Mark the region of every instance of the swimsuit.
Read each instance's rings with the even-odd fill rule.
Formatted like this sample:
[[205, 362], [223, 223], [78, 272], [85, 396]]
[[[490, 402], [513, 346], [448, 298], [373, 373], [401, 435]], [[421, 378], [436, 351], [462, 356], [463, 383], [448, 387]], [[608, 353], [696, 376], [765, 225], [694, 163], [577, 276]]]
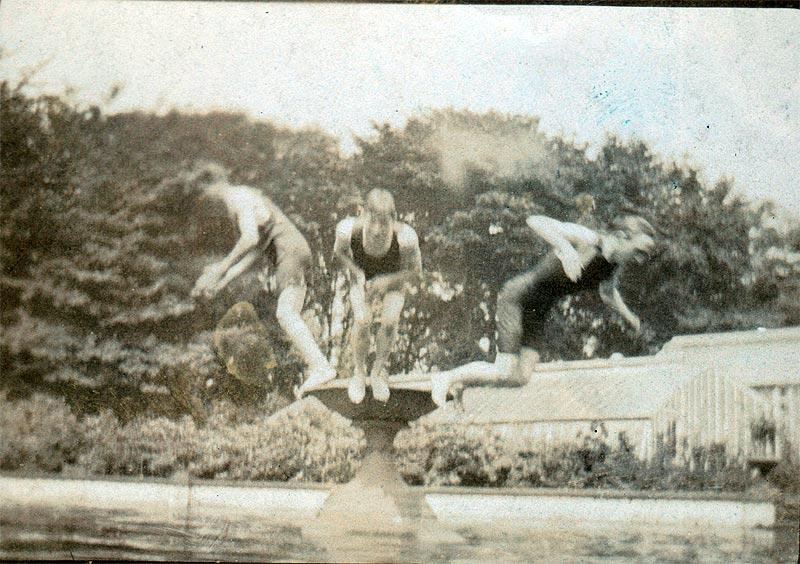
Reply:
[[549, 253], [537, 263], [533, 269], [513, 278], [506, 283], [498, 296], [496, 319], [498, 332], [498, 351], [504, 353], [517, 353], [522, 346], [535, 348], [536, 341], [540, 339], [545, 322], [550, 310], [558, 301], [567, 296], [588, 290], [597, 290], [601, 283], [612, 278], [618, 265], [607, 260], [599, 251], [583, 269], [577, 281], [572, 281], [565, 273], [561, 262], [553, 252]]
[[402, 265], [400, 247], [398, 240], [397, 233], [393, 232], [391, 244], [388, 251], [382, 256], [378, 257], [367, 254], [363, 245], [363, 227], [354, 227], [351, 233], [350, 245], [353, 259], [356, 265], [364, 271], [365, 279], [368, 280], [378, 275], [395, 273], [402, 270]]

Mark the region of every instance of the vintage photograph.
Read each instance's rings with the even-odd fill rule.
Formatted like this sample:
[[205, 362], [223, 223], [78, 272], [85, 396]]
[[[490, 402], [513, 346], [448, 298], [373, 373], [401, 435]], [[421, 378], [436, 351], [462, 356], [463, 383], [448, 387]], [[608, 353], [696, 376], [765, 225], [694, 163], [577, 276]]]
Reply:
[[800, 10], [594, 6], [4, 0], [0, 6], [0, 560], [99, 560], [363, 562], [798, 562], [800, 520]]

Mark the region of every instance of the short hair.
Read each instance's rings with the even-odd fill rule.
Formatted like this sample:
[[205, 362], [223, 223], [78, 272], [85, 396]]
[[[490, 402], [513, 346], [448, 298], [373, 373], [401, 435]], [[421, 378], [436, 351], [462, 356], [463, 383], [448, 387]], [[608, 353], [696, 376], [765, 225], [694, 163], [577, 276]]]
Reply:
[[616, 217], [611, 224], [613, 228], [622, 230], [630, 234], [638, 233], [642, 233], [652, 237], [656, 237], [656, 232], [652, 225], [647, 220], [640, 216], [636, 215], [626, 215]]
[[365, 209], [370, 212], [377, 215], [389, 215], [393, 217], [396, 215], [396, 211], [394, 198], [391, 193], [385, 190], [376, 188], [370, 191], [366, 197]]

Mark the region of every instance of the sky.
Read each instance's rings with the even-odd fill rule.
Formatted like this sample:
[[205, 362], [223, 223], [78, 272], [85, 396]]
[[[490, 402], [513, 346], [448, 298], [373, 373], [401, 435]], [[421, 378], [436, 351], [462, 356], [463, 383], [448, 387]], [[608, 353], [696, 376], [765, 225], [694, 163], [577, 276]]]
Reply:
[[[663, 159], [690, 163], [711, 183], [725, 176], [754, 201], [769, 197], [794, 216], [800, 214], [800, 18], [798, 10], [754, 9], [687, 9], [542, 6], [469, 6], [272, 3], [58, 1], [4, 0], [0, 6], [0, 78], [15, 82], [26, 72], [38, 67], [29, 87], [32, 92], [65, 93], [81, 104], [97, 103], [110, 112], [143, 109], [152, 111], [230, 109], [291, 126], [318, 126], [339, 137], [346, 152], [354, 149], [352, 135], [368, 135], [374, 122], [389, 122], [401, 128], [408, 118], [431, 108], [451, 107], [479, 112], [490, 110], [539, 116], [544, 133], [563, 135], [596, 151], [608, 134], [645, 140]], [[115, 84], [123, 88], [111, 102], [108, 95]]]

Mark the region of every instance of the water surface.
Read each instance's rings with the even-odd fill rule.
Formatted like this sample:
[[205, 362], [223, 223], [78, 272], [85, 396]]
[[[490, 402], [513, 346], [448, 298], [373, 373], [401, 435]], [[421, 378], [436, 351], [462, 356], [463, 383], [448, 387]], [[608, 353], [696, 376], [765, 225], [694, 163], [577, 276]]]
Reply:
[[0, 508], [0, 559], [81, 559], [226, 560], [251, 561], [436, 561], [459, 562], [477, 561], [574, 562], [580, 561], [679, 562], [797, 562], [797, 532], [787, 525], [773, 530], [670, 530], [647, 527], [602, 525], [577, 529], [537, 527], [519, 522], [457, 529], [461, 539], [451, 542], [422, 541], [416, 534], [377, 534], [364, 531], [323, 536], [304, 534], [303, 523], [286, 524], [267, 519], [238, 518], [231, 515], [204, 514], [167, 520], [143, 513], [102, 510], [61, 510], [15, 506]]

